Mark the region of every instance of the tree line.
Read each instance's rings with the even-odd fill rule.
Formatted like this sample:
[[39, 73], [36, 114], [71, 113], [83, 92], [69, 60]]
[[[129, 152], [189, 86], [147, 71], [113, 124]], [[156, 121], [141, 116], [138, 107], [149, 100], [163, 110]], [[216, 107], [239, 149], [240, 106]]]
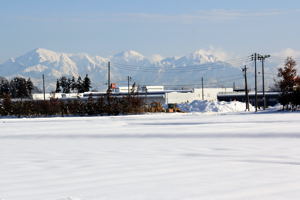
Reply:
[[58, 93], [62, 92], [63, 93], [68, 93], [75, 92], [80, 93], [87, 92], [90, 90], [91, 86], [91, 81], [87, 74], [83, 80], [80, 75], [76, 80], [74, 76], [72, 78], [68, 78], [64, 76], [63, 76], [59, 79], [57, 79], [55, 92]]
[[[30, 97], [33, 90], [38, 90], [33, 84], [29, 77], [27, 80], [21, 77], [16, 77], [10, 80], [0, 77], [0, 116], [31, 117], [56, 116], [79, 116], [102, 115], [136, 114], [147, 112], [160, 112], [165, 111], [160, 103], [153, 103], [149, 106], [145, 106], [144, 99], [140, 97], [136, 91], [132, 90], [130, 95], [125, 95], [121, 97], [114, 97], [111, 95], [111, 91], [107, 91], [106, 95], [95, 99], [91, 95], [86, 99], [64, 99], [50, 98], [50, 100], [34, 100]], [[70, 78], [64, 77], [64, 76], [57, 80], [57, 86], [55, 92], [62, 92], [66, 93], [73, 92], [87, 92], [91, 87], [91, 82], [87, 74], [83, 80], [79, 76], [76, 81], [75, 77]], [[135, 88], [135, 83], [132, 87]]]
[[[32, 95], [31, 97], [33, 91], [40, 92], [41, 92], [33, 83], [30, 78], [26, 79], [22, 77], [15, 77], [10, 80], [7, 79], [3, 77], [0, 77], [0, 98], [3, 98], [8, 95], [12, 98], [32, 98]], [[74, 75], [72, 78], [68, 78], [64, 76], [57, 80], [55, 91], [57, 93], [62, 93], [60, 92], [67, 93], [74, 92], [81, 93], [89, 91], [91, 87], [91, 81], [87, 74], [83, 80], [80, 76], [76, 79], [75, 79]]]
[[0, 116], [32, 117], [55, 116], [84, 116], [107, 115], [132, 114], [136, 114], [141, 113], [147, 111], [144, 105], [143, 99], [137, 96], [132, 96], [130, 97], [126, 96], [119, 98], [107, 96], [108, 97], [102, 97], [95, 99], [91, 97], [87, 99], [83, 100], [84, 99], [78, 100], [77, 99], [71, 100], [67, 100], [52, 98], [49, 100], [35, 100], [13, 101], [8, 94], [0, 103]]
[[33, 84], [29, 77], [26, 81], [26, 79], [21, 77], [16, 77], [12, 79], [9, 81], [8, 79], [1, 77], [0, 80], [0, 98], [4, 98], [3, 97], [8, 95], [9, 96], [12, 98], [31, 98], [32, 91], [37, 89]]
[[276, 81], [275, 86], [280, 92], [279, 102], [283, 105], [283, 109], [286, 110], [296, 110], [300, 108], [300, 77], [297, 73], [296, 65], [297, 65], [296, 61], [290, 57], [288, 57], [285, 62], [284, 67], [278, 69], [278, 74], [279, 80]]

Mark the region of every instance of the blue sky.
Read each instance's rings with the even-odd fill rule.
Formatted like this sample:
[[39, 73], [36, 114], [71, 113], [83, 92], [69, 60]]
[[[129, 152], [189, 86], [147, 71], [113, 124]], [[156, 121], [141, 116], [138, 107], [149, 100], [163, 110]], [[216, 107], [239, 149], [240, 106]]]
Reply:
[[232, 54], [244, 56], [256, 51], [269, 53], [278, 52], [286, 48], [299, 49], [300, 41], [300, 2], [295, 0], [287, 0], [283, 1], [275, 0], [254, 0], [250, 1], [242, 0], [176, 0], [97, 0], [0, 0], [0, 63], [11, 57], [15, 57], [35, 48], [40, 47], [62, 52], [68, 52], [72, 53], [85, 52], [94, 55], [108, 56], [121, 51], [132, 49], [138, 51], [147, 56], [158, 54], [165, 56], [178, 55], [183, 55], [198, 49], [206, 49], [212, 47], [221, 49]]

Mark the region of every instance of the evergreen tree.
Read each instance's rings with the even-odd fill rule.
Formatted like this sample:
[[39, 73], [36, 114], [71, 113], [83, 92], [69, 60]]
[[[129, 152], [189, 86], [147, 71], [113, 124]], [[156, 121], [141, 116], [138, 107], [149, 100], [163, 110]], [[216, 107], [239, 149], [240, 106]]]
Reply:
[[83, 81], [83, 90], [84, 92], [88, 92], [90, 90], [91, 86], [91, 81], [89, 77], [88, 78], [88, 74], [87, 73]]
[[0, 97], [2, 98], [6, 95], [10, 94], [10, 85], [8, 80], [4, 78], [1, 78], [0, 87]]
[[67, 81], [66, 93], [70, 93], [71, 91], [71, 84], [72, 82], [70, 78], [68, 78]]
[[5, 95], [9, 95], [13, 98], [31, 98], [32, 91], [35, 89], [37, 89], [33, 84], [30, 78], [26, 79], [21, 77], [14, 77], [13, 79], [9, 81], [6, 79], [2, 78], [0, 82], [0, 97], [2, 97], [2, 99]]
[[55, 93], [60, 93], [61, 91], [60, 82], [57, 78], [56, 86]]
[[62, 78], [61, 76], [60, 83], [62, 88], [62, 92], [65, 93], [70, 93], [70, 82], [64, 75]]
[[75, 78], [73, 75], [70, 83], [70, 85], [72, 92], [74, 92], [76, 88], [76, 83]]
[[77, 80], [76, 87], [78, 93], [83, 93], [84, 92], [83, 83], [81, 76], [79, 76]]
[[27, 83], [26, 79], [25, 79], [21, 77], [14, 77], [10, 82], [11, 94], [13, 98], [23, 98], [30, 97], [27, 87]]
[[12, 104], [10, 95], [6, 94], [5, 94], [3, 98], [3, 112], [4, 110], [3, 114], [6, 115], [8, 115], [12, 113], [13, 106]]
[[34, 86], [30, 78], [28, 78], [26, 82], [26, 86], [27, 92], [28, 97], [31, 97], [32, 91], [34, 87]]

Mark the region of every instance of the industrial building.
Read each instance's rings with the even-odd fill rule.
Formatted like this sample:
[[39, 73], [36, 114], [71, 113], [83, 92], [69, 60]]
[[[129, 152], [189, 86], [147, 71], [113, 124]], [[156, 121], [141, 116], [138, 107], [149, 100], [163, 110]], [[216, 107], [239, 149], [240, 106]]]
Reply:
[[[83, 93], [45, 93], [45, 99], [48, 100], [51, 98], [64, 99], [74, 99], [83, 98]], [[44, 94], [42, 93], [36, 93], [32, 94], [33, 101], [34, 100], [44, 100]]]
[[[158, 102], [162, 104], [177, 104], [182, 103], [191, 102], [195, 100], [217, 100], [217, 94], [221, 92], [231, 92], [234, 90], [231, 88], [196, 88], [189, 90], [165, 90], [164, 86], [144, 86], [139, 89], [137, 88], [129, 88], [129, 91], [134, 91], [136, 95], [144, 99], [145, 103], [149, 104], [153, 102]], [[110, 96], [117, 97], [122, 97], [128, 95], [128, 87], [121, 87], [114, 89]], [[90, 96], [95, 97], [103, 97], [107, 94], [103, 92], [87, 92], [82, 95], [86, 98]]]
[[[217, 96], [218, 101], [228, 101], [226, 102], [235, 101], [246, 102], [246, 97], [245, 92], [220, 92]], [[266, 104], [268, 106], [273, 106], [279, 103], [279, 100], [280, 92], [265, 92]], [[259, 107], [262, 107], [264, 103], [263, 100], [263, 94], [262, 92], [258, 92], [257, 95], [257, 103]], [[254, 90], [253, 92], [249, 92], [249, 103], [253, 105], [255, 105], [255, 95]]]
[[[208, 100], [212, 101], [217, 100], [218, 93], [233, 92], [233, 88], [196, 88], [188, 90], [167, 90], [162, 86], [145, 86], [138, 88], [132, 88], [132, 86], [129, 87], [129, 91], [127, 86], [120, 86], [122, 87], [117, 87], [112, 90], [110, 96], [115, 97], [123, 97], [128, 95], [128, 90], [130, 93], [133, 91], [134, 95], [138, 96], [144, 99], [145, 103], [149, 104], [153, 102], [158, 102], [162, 104], [177, 104], [182, 103], [191, 102], [195, 100]], [[83, 100], [89, 97], [97, 98], [102, 97], [106, 97], [108, 93], [104, 92], [86, 92], [84, 93], [72, 93], [68, 94], [60, 93], [49, 93], [45, 94], [45, 99], [55, 98], [64, 99], [81, 99]], [[44, 96], [43, 94], [33, 94], [33, 100], [43, 100]]]

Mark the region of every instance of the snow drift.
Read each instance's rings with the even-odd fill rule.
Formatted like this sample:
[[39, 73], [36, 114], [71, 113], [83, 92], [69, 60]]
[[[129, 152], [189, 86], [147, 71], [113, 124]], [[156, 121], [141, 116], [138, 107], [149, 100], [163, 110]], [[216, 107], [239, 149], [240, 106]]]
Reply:
[[[195, 100], [194, 102], [188, 103], [178, 104], [179, 109], [184, 112], [215, 112], [219, 113], [230, 112], [240, 112], [245, 111], [246, 105], [245, 103], [236, 101], [229, 102], [219, 101], [209, 101], [205, 100], [203, 101], [199, 100]], [[251, 104], [250, 106], [250, 110], [254, 110], [254, 108]]]

